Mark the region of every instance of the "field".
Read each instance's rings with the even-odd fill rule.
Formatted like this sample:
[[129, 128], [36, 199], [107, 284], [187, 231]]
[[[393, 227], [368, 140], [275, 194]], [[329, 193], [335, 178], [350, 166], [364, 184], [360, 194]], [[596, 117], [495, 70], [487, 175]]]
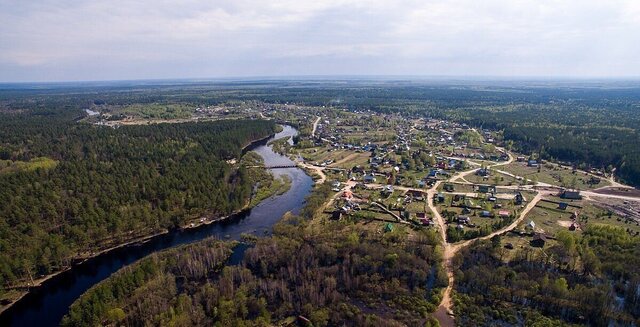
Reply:
[[[528, 167], [526, 163], [520, 162], [515, 162], [498, 168], [501, 170], [534, 181], [570, 188], [574, 188], [584, 190], [602, 187], [610, 185], [608, 180], [598, 178], [583, 172], [574, 172], [569, 168], [560, 166], [553, 164], [543, 164], [540, 168], [540, 172], [538, 172], [538, 168]], [[600, 180], [596, 183], [589, 183], [598, 180]], [[508, 180], [507, 176], [504, 180]]]
[[465, 176], [465, 180], [471, 183], [478, 184], [485, 184], [501, 186], [505, 186], [518, 185], [518, 181], [513, 177], [504, 175], [494, 171], [491, 175], [486, 177], [480, 176], [474, 173], [469, 175]]
[[22, 171], [34, 171], [40, 169], [46, 170], [55, 168], [57, 166], [58, 162], [52, 159], [44, 157], [39, 157], [30, 160], [29, 162], [22, 161], [0, 160], [0, 174], [17, 172]]
[[195, 111], [195, 107], [187, 104], [159, 104], [134, 104], [113, 110], [112, 114], [116, 116], [121, 115], [129, 116], [146, 119], [172, 119], [189, 118]]

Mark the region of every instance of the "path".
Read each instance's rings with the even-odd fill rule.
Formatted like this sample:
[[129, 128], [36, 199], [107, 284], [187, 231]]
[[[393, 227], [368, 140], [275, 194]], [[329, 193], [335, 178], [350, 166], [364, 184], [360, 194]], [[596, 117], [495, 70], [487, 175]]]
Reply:
[[[427, 192], [427, 202], [429, 209], [432, 213], [439, 228], [443, 247], [443, 264], [447, 274], [448, 284], [444, 291], [440, 305], [434, 314], [434, 316], [443, 327], [451, 327], [455, 326], [455, 322], [453, 318], [451, 292], [453, 288], [454, 278], [454, 274], [452, 260], [456, 253], [476, 240], [476, 239], [453, 244], [448, 243], [446, 239], [446, 225], [444, 219], [440, 214], [434, 204], [433, 199], [442, 181], [438, 181]], [[518, 224], [537, 203], [542, 198], [539, 192], [527, 206], [516, 220], [509, 225], [479, 239], [487, 239], [515, 228]], [[476, 168], [458, 173], [451, 177], [449, 181], [453, 182], [477, 171], [480, 168]], [[513, 155], [509, 152], [505, 151], [510, 158], [506, 161], [489, 166], [489, 168], [510, 164], [514, 160]]]
[[315, 121], [314, 120], [311, 136], [312, 138], [315, 137], [315, 133], [317, 129], [317, 126], [321, 118], [319, 115]]
[[316, 180], [316, 184], [323, 184], [326, 180], [326, 175], [324, 172], [324, 168], [322, 167], [317, 166], [309, 164], [302, 162], [298, 162], [298, 165], [306, 169], [308, 169], [314, 171], [320, 178]]

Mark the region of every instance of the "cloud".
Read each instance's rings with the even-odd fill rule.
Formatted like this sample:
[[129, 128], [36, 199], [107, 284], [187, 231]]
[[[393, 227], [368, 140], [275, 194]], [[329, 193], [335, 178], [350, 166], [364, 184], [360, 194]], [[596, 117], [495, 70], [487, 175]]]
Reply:
[[0, 81], [35, 80], [66, 80], [277, 75], [356, 74], [469, 75], [616, 76], [639, 76], [640, 71], [640, 3], [634, 0], [591, 1], [585, 0], [451, 0], [447, 1], [317, 0], [223, 0], [209, 1], [191, 0], [91, 1], [69, 0], [0, 0]]

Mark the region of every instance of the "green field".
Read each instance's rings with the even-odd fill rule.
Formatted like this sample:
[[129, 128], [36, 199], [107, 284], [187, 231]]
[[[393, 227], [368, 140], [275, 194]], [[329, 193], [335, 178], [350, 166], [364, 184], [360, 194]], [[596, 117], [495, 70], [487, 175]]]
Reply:
[[[586, 189], [592, 189], [610, 185], [609, 181], [605, 179], [600, 179], [600, 182], [596, 184], [590, 184], [588, 183], [592, 176], [585, 173], [576, 171], [575, 174], [571, 169], [564, 167], [560, 167], [553, 164], [543, 164], [540, 168], [540, 172], [538, 172], [538, 168], [528, 167], [525, 163], [520, 162], [516, 162], [496, 168], [530, 180], [569, 188]], [[509, 177], [505, 176], [505, 180], [509, 180]]]
[[169, 119], [190, 118], [194, 111], [194, 106], [183, 104], [156, 104], [133, 104], [114, 111], [114, 114], [119, 114], [147, 119]]
[[35, 171], [39, 169], [47, 170], [52, 169], [56, 167], [58, 163], [57, 161], [49, 158], [43, 157], [40, 157], [29, 160], [31, 161], [22, 161], [0, 160], [0, 174], [17, 172], [24, 171]]

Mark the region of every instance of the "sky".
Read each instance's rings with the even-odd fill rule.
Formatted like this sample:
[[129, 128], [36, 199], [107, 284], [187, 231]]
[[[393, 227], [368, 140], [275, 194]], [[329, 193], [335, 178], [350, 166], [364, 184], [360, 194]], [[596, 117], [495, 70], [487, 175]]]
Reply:
[[0, 0], [0, 82], [109, 80], [327, 75], [465, 76], [517, 77], [640, 78], [640, 0], [452, 0], [448, 1], [358, 0], [109, 0]]

